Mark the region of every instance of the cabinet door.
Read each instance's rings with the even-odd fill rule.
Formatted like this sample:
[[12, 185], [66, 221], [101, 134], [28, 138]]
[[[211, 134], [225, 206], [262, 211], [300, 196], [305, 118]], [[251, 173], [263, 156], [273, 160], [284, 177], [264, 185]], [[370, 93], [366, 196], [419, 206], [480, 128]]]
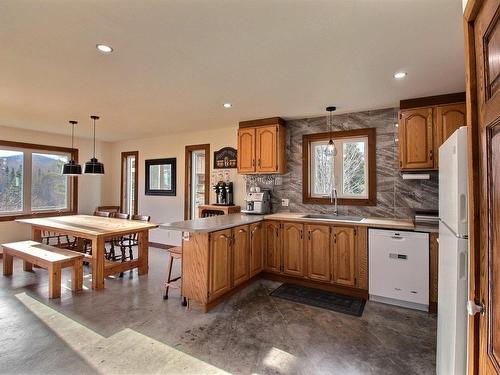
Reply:
[[457, 104], [453, 104], [435, 107], [435, 150], [434, 154], [435, 167], [438, 168], [439, 147], [460, 127], [466, 125], [466, 114], [465, 103], [461, 103]]
[[277, 172], [278, 168], [277, 155], [278, 144], [277, 135], [277, 126], [267, 126], [265, 127], [260, 127], [256, 128], [256, 155], [257, 163], [256, 172]]
[[400, 144], [400, 165], [401, 169], [432, 169], [434, 165], [433, 127], [432, 108], [419, 108], [421, 109], [405, 110], [400, 112], [400, 122], [399, 124], [400, 136], [399, 140]]
[[244, 128], [238, 130], [238, 156], [237, 160], [238, 170], [239, 173], [250, 173], [255, 172], [256, 163], [255, 152], [255, 128]]
[[232, 250], [233, 252], [232, 256], [233, 262], [233, 281], [232, 285], [236, 286], [249, 279], [249, 225], [243, 225], [233, 229], [233, 234], [234, 238]]
[[330, 227], [325, 225], [307, 225], [307, 276], [311, 279], [321, 281], [330, 281], [331, 277], [330, 264], [331, 264], [330, 257]]
[[304, 276], [304, 225], [299, 223], [284, 223], [282, 235], [283, 241], [283, 273], [294, 276]]
[[264, 258], [264, 236], [263, 223], [255, 223], [250, 226], [250, 277], [254, 276], [263, 270]]
[[281, 272], [281, 248], [280, 223], [275, 221], [269, 221], [265, 223], [265, 239], [266, 243], [265, 252], [265, 267], [266, 271], [275, 272]]
[[356, 284], [356, 274], [355, 270], [356, 262], [356, 253], [355, 228], [351, 227], [334, 227], [332, 231], [333, 241], [333, 254], [332, 258], [333, 282], [335, 283], [354, 287]]
[[210, 264], [209, 287], [209, 300], [213, 300], [219, 296], [229, 291], [231, 287], [231, 229], [214, 232], [210, 234]]

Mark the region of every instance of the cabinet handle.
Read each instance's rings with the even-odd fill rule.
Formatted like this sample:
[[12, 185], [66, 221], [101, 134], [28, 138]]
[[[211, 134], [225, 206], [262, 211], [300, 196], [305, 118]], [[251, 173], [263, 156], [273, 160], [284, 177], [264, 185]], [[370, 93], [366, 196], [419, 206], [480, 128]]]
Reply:
[[334, 234], [334, 243], [337, 243], [337, 236], [338, 235]]
[[303, 239], [303, 230], [300, 230], [300, 238]]
[[259, 157], [258, 162], [258, 167], [261, 167], [261, 160]]
[[433, 150], [430, 150], [429, 153], [429, 157], [432, 162], [433, 159]]
[[401, 160], [399, 163], [400, 164], [400, 168], [402, 168], [403, 164]]
[[279, 237], [279, 230], [280, 229], [276, 228], [276, 236]]
[[253, 159], [252, 162], [252, 166], [255, 167], [255, 159]]
[[308, 231], [308, 240], [311, 240], [311, 231]]

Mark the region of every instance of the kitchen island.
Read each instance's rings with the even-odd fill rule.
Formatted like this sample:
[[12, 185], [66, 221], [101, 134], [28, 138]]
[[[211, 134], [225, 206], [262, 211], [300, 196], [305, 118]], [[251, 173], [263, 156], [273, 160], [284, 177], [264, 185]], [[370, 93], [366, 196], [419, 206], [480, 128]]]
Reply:
[[[319, 215], [313, 218], [303, 213], [277, 213], [269, 215], [254, 215], [234, 214], [162, 224], [163, 229], [183, 232], [182, 279], [181, 294], [187, 298], [189, 306], [205, 312], [259, 277], [317, 288], [355, 297], [368, 298], [368, 228], [377, 228], [412, 231], [417, 229], [412, 220], [380, 218], [331, 217]], [[431, 292], [433, 288], [431, 279]]]

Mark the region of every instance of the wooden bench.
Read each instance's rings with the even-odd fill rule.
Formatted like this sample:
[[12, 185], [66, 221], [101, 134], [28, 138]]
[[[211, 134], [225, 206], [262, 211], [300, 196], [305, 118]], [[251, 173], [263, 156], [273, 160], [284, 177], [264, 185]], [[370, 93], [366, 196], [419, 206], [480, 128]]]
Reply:
[[3, 265], [3, 275], [6, 276], [12, 275], [13, 269], [13, 256], [23, 260], [23, 269], [26, 271], [32, 271], [33, 264], [34, 265], [48, 270], [49, 276], [49, 298], [59, 298], [61, 293], [61, 268], [72, 267], [72, 290], [77, 291], [81, 290], [83, 286], [83, 262], [84, 254], [73, 251], [35, 242], [30, 240], [12, 243], [2, 244], [4, 258]]

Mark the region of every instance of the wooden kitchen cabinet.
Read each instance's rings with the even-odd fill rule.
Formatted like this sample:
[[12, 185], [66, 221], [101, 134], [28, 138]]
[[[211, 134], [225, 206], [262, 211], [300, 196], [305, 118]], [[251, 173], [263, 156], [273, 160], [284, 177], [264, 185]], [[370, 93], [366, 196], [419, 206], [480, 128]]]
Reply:
[[262, 271], [264, 267], [264, 234], [263, 223], [259, 222], [260, 223], [250, 224], [250, 265], [249, 276], [252, 277]]
[[265, 270], [272, 272], [281, 272], [281, 239], [280, 222], [274, 221], [266, 221], [264, 225], [265, 225]]
[[435, 107], [435, 117], [434, 121], [435, 125], [435, 154], [434, 163], [435, 168], [438, 168], [439, 162], [439, 148], [459, 127], [466, 125], [466, 114], [465, 103], [457, 103], [459, 104], [454, 104], [439, 106]]
[[353, 227], [343, 227], [335, 226], [332, 230], [332, 241], [333, 245], [332, 260], [333, 279], [331, 280], [335, 283], [353, 287], [356, 286], [356, 267], [357, 263], [356, 254], [356, 229]]
[[231, 254], [232, 230], [230, 229], [225, 230], [214, 232], [210, 234], [209, 245], [209, 300], [211, 301], [231, 290]]
[[243, 129], [239, 129], [238, 134], [238, 150], [237, 165], [239, 173], [254, 173], [256, 170], [255, 145], [255, 136], [256, 132], [255, 128], [247, 128]]
[[400, 111], [399, 132], [400, 136], [399, 140], [400, 148], [400, 168], [412, 170], [417, 169], [432, 169], [434, 166], [434, 147], [433, 124], [433, 108], [421, 108], [417, 109]]
[[257, 173], [261, 174], [272, 173], [286, 173], [286, 157], [285, 153], [286, 143], [286, 128], [282, 119], [278, 117], [265, 119], [241, 122], [238, 132], [238, 173], [248, 174]]
[[304, 225], [301, 223], [284, 222], [282, 226], [283, 252], [283, 273], [293, 276], [304, 276]]
[[249, 243], [250, 238], [248, 225], [243, 225], [233, 229], [232, 239], [233, 237], [232, 250], [232, 287], [234, 287], [249, 279], [249, 252], [250, 248]]
[[309, 279], [321, 281], [331, 281], [330, 256], [330, 226], [326, 225], [307, 224], [307, 276]]
[[455, 132], [459, 127], [466, 125], [465, 93], [457, 93], [438, 96], [404, 100], [400, 102], [399, 125], [400, 169], [409, 171], [420, 170], [435, 170], [439, 168], [439, 148], [449, 136]]

